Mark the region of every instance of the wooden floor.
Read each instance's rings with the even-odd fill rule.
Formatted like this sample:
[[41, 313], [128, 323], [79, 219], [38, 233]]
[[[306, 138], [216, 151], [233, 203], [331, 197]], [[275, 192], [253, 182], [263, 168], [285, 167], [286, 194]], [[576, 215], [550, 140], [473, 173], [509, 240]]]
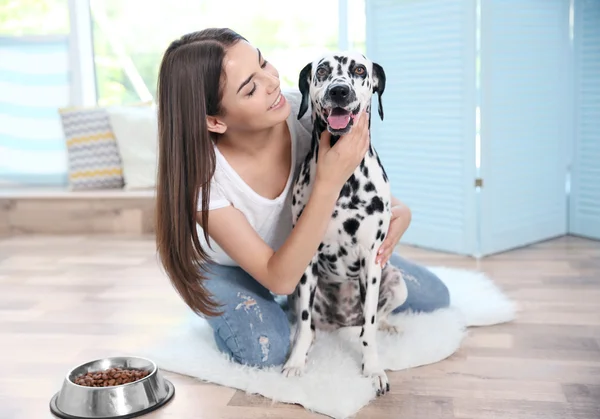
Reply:
[[[600, 418], [600, 243], [573, 237], [565, 237], [488, 258], [481, 261], [405, 247], [399, 248], [403, 255], [425, 264], [478, 269], [488, 272], [520, 305], [522, 310], [518, 321], [510, 324], [474, 329], [457, 353], [445, 361], [411, 370], [389, 373], [393, 391], [359, 411], [358, 418], [447, 419], [584, 419]], [[152, 238], [16, 237], [0, 241], [0, 417], [26, 419], [51, 418], [48, 408], [49, 399], [60, 387], [65, 372], [74, 365], [98, 357], [116, 355], [164, 332], [181, 318], [184, 308], [157, 265]], [[144, 417], [156, 418], [322, 418], [295, 405], [275, 404], [261, 397], [167, 373], [177, 388], [176, 396], [166, 407]]]

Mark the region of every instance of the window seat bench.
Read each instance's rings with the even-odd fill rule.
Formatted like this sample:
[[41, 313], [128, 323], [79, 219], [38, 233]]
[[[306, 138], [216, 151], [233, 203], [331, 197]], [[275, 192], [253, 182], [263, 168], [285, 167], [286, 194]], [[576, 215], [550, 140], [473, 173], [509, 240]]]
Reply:
[[155, 194], [154, 189], [140, 190], [110, 189], [102, 190], [72, 191], [68, 189], [53, 188], [0, 187], [0, 236], [31, 234], [97, 234], [152, 235], [154, 231], [154, 216]]

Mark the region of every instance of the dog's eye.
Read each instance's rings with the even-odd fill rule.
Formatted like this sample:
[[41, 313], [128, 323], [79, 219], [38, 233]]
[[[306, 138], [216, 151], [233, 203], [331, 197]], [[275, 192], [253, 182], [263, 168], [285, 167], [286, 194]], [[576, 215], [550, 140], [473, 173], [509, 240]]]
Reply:
[[357, 66], [354, 70], [354, 74], [359, 75], [364, 75], [366, 70], [364, 66]]
[[327, 75], [327, 69], [323, 67], [319, 67], [321, 68], [318, 68], [316, 74], [321, 77]]

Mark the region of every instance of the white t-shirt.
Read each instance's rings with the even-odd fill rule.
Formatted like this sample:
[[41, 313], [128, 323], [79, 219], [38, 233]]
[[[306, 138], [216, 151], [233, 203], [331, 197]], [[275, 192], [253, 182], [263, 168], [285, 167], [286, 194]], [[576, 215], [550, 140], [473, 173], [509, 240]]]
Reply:
[[[291, 202], [292, 196], [292, 185], [301, 164], [310, 148], [312, 126], [310, 118], [310, 108], [301, 120], [297, 119], [301, 98], [300, 92], [296, 90], [283, 90], [282, 93], [291, 105], [291, 112], [287, 120], [291, 136], [292, 167], [285, 188], [279, 196], [274, 199], [268, 199], [258, 194], [247, 184], [241, 178], [215, 146], [216, 160], [216, 166], [214, 175], [211, 181], [209, 210], [221, 208], [232, 205], [242, 212], [261, 238], [272, 248], [276, 250], [284, 243], [292, 228]], [[234, 266], [239, 265], [224, 252], [214, 240], [209, 240], [213, 250], [209, 248], [204, 238], [204, 233], [201, 226], [197, 224], [200, 243], [214, 261], [220, 264]], [[202, 189], [200, 193], [197, 210], [201, 210]]]

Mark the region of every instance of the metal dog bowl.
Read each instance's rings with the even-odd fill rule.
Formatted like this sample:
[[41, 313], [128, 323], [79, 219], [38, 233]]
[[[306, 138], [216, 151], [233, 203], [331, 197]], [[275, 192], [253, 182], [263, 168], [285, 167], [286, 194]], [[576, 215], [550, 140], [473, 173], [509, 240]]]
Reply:
[[[111, 358], [99, 359], [77, 366], [67, 373], [60, 391], [53, 396], [50, 402], [50, 410], [57, 417], [67, 419], [124, 419], [133, 418], [150, 412], [159, 408], [169, 401], [174, 396], [174, 387], [171, 382], [163, 378], [161, 373], [156, 364], [148, 359], [137, 357], [113, 357]], [[93, 387], [83, 386], [75, 383], [76, 378], [89, 372], [98, 372], [115, 367], [149, 371], [148, 375], [142, 379], [129, 383], [104, 387]]]

